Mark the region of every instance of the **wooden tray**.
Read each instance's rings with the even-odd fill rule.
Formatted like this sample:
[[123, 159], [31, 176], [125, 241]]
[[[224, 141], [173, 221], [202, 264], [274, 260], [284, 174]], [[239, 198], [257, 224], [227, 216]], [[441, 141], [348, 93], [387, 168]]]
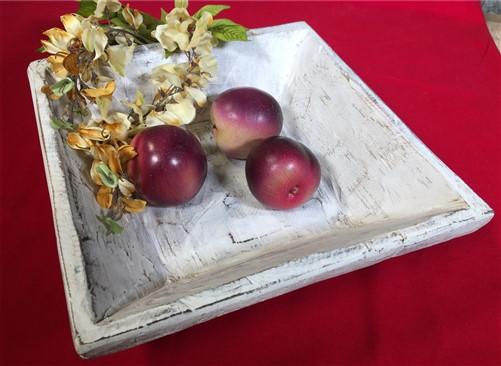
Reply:
[[[285, 212], [264, 209], [251, 195], [245, 183], [244, 162], [227, 160], [215, 147], [206, 111], [202, 111], [190, 129], [200, 137], [208, 154], [209, 173], [203, 188], [193, 201], [182, 207], [164, 209], [148, 208], [144, 214], [127, 217], [126, 232], [109, 236], [95, 218], [99, 211], [85, 174], [87, 166], [81, 156], [67, 147], [62, 136], [50, 127], [50, 116], [59, 110], [39, 91], [48, 75], [46, 60], [31, 62], [28, 71], [39, 130], [75, 347], [83, 357], [93, 357], [136, 345], [306, 285], [469, 233], [486, 224], [493, 216], [492, 210], [427, 148], [306, 23], [300, 22], [251, 31], [251, 42], [235, 42], [216, 50], [219, 64], [218, 80], [210, 86], [209, 94], [214, 95], [233, 86], [254, 86], [272, 93], [282, 105], [284, 114], [284, 134], [301, 141], [311, 148], [320, 159], [323, 173], [321, 185], [316, 195], [302, 208]], [[153, 92], [146, 82], [145, 74], [155, 66], [166, 62], [158, 45], [150, 45], [138, 49], [124, 79], [119, 78], [115, 101], [134, 97], [136, 85], [150, 98]]]

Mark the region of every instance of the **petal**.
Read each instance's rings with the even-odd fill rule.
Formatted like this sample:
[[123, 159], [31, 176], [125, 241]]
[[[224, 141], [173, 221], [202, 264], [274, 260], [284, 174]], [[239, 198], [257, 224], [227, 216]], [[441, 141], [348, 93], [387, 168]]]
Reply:
[[106, 119], [103, 121], [107, 124], [118, 124], [123, 125], [127, 130], [130, 126], [130, 121], [127, 114], [119, 112], [116, 112], [112, 114]]
[[165, 33], [169, 27], [167, 24], [163, 24], [165, 25], [160, 25], [156, 27], [155, 31], [152, 32], [152, 37], [156, 38], [162, 46], [165, 50], [166, 49], [171, 52], [175, 51], [177, 47], [173, 40], [168, 36]]
[[50, 64], [53, 71], [54, 71], [55, 75], [61, 78], [65, 78], [66, 77], [68, 73], [63, 64], [65, 57], [61, 55], [52, 55], [47, 58], [47, 60]]
[[97, 168], [97, 164], [105, 163], [113, 173], [117, 174], [122, 172], [121, 165], [118, 152], [113, 145], [107, 144], [100, 144], [94, 151], [95, 156], [97, 156], [96, 160], [96, 166], [93, 168]]
[[101, 18], [104, 14], [104, 10], [107, 8], [111, 13], [116, 12], [120, 10], [121, 8], [121, 3], [117, 0], [94, 0], [97, 2], [96, 9], [94, 14], [95, 16]]
[[106, 0], [95, 0], [97, 4], [96, 3], [96, 8], [94, 14], [96, 17], [100, 18], [104, 15], [104, 11], [106, 7]]
[[98, 163], [100, 163], [100, 161], [98, 160], [94, 160], [91, 167], [90, 171], [90, 175], [92, 180], [96, 185], [100, 186], [104, 185], [103, 184], [98, 174], [95, 169]]
[[199, 20], [197, 20], [196, 25], [195, 31], [193, 33], [189, 46], [189, 48], [193, 48], [197, 47], [206, 36], [204, 37], [205, 34], [208, 33], [208, 28], [209, 24], [213, 21], [212, 15], [208, 12], [203, 12], [203, 13]]
[[122, 14], [127, 23], [132, 26], [136, 29], [138, 29], [140, 25], [141, 25], [143, 21], [143, 17], [141, 13], [135, 9], [130, 9], [129, 5], [128, 3], [124, 9], [123, 7]]
[[107, 82], [104, 87], [98, 88], [93, 88], [83, 89], [82, 92], [85, 96], [92, 98], [95, 98], [103, 96], [108, 96], [112, 95], [115, 90], [116, 86], [116, 82], [112, 80]]
[[138, 89], [136, 91], [135, 105], [139, 106], [139, 107], [143, 105], [144, 103], [144, 96], [142, 92]]
[[134, 213], [142, 212], [145, 209], [146, 205], [146, 201], [138, 199], [136, 199], [122, 198], [122, 202], [124, 203], [124, 209], [129, 212]]
[[118, 123], [114, 123], [112, 124], [106, 124], [104, 127], [111, 135], [112, 138], [118, 140], [124, 140], [127, 138], [128, 134], [128, 128], [123, 125], [124, 124]]
[[199, 65], [200, 69], [202, 73], [205, 73], [209, 75], [208, 78], [214, 78], [217, 72], [217, 62], [214, 56], [210, 55], [205, 55], [201, 57], [200, 56]]
[[125, 163], [136, 156], [137, 156], [137, 153], [132, 145], [124, 145], [118, 148], [118, 153], [120, 161], [122, 166], [125, 166]]
[[188, 0], [175, 0], [175, 8], [182, 8], [186, 9], [188, 6]]
[[153, 112], [149, 113], [147, 117], [145, 122], [148, 127], [167, 124], [172, 125], [179, 126], [180, 124], [179, 118], [174, 114], [170, 112], [162, 111], [163, 112], [151, 111]]
[[71, 34], [61, 29], [57, 28], [52, 28], [42, 33], [49, 38], [49, 42], [57, 49], [63, 52], [67, 52], [67, 47], [70, 41], [75, 37]]
[[42, 45], [46, 51], [47, 52], [53, 54], [63, 53], [67, 53], [68, 52], [66, 46], [64, 49], [57, 47], [49, 41], [47, 40], [41, 40]]
[[97, 97], [95, 100], [102, 118], [106, 119], [108, 115], [109, 110], [110, 106], [111, 108], [112, 100], [110, 96], [103, 96], [101, 97]]
[[112, 191], [109, 187], [101, 186], [98, 191], [96, 196], [96, 200], [100, 207], [105, 208], [110, 208], [112, 203]]
[[97, 127], [90, 126], [86, 127], [79, 127], [78, 132], [81, 137], [92, 141], [107, 141], [110, 137], [110, 136], [109, 132], [104, 129], [100, 127]]
[[103, 148], [106, 153], [107, 157], [107, 163], [110, 169], [116, 174], [121, 173], [122, 171], [118, 153], [116, 149], [111, 145], [107, 144], [106, 143], [103, 147]]
[[79, 38], [81, 37], [83, 29], [79, 17], [74, 14], [66, 14], [61, 16], [61, 21], [66, 31], [74, 36], [74, 37]]
[[209, 32], [205, 32], [200, 38], [198, 43], [195, 48], [196, 53], [201, 56], [204, 56], [212, 53], [213, 46], [212, 39], [213, 41], [212, 34]]
[[94, 43], [95, 49], [95, 55], [94, 60], [98, 59], [103, 54], [105, 49], [108, 42], [108, 39], [103, 29], [98, 27], [95, 33], [95, 45]]
[[178, 7], [174, 8], [167, 14], [166, 19], [166, 23], [169, 25], [182, 22], [189, 19], [191, 20], [191, 17], [186, 8], [176, 8]]
[[167, 89], [173, 85], [178, 87], [182, 87], [182, 81], [178, 74], [180, 73], [176, 69], [177, 65], [171, 64], [162, 65], [157, 67], [152, 71], [151, 76], [153, 83], [160, 87]]
[[89, 149], [92, 145], [91, 141], [88, 140], [84, 138], [78, 133], [74, 132], [70, 132], [67, 136], [67, 142], [70, 147], [77, 150], [84, 150]]
[[183, 32], [179, 30], [175, 29], [170, 29], [164, 32], [164, 36], [169, 38], [176, 43], [181, 50], [185, 51], [188, 49], [189, 41], [189, 36], [188, 32]]
[[86, 49], [91, 52], [95, 52], [94, 60], [98, 59], [103, 54], [105, 49], [108, 42], [108, 39], [103, 29], [94, 25], [87, 20], [82, 23], [83, 28], [82, 37], [82, 41]]
[[128, 65], [132, 58], [135, 47], [133, 43], [131, 46], [127, 46], [119, 45], [109, 46], [107, 49], [108, 61], [113, 70], [120, 75], [123, 76], [125, 75], [125, 69], [126, 65]]
[[135, 187], [132, 183], [125, 179], [121, 178], [120, 177], [118, 184], [119, 189], [123, 196], [128, 197], [130, 197], [135, 191]]
[[184, 99], [180, 103], [172, 104], [167, 104], [164, 111], [174, 114], [177, 118], [174, 119], [176, 123], [170, 123], [168, 124], [180, 125], [187, 124], [191, 122], [195, 118], [196, 114], [196, 110], [191, 101], [192, 100]]
[[120, 10], [122, 6], [119, 0], [107, 0], [107, 4], [106, 4], [108, 8], [111, 12], [116, 12]]
[[206, 96], [200, 89], [189, 87], [185, 87], [185, 91], [192, 97], [198, 106], [201, 107], [205, 105], [207, 101], [207, 97]]
[[183, 21], [182, 21], [178, 28], [180, 32], [187, 32], [189, 27], [194, 23], [194, 21], [191, 17], [187, 19]]
[[125, 20], [129, 25], [133, 25], [134, 21], [134, 17], [130, 8], [129, 4], [125, 4], [127, 5], [122, 9], [122, 15]]
[[93, 167], [95, 162], [96, 164], [103, 161], [106, 161], [107, 158], [105, 152], [101, 148], [99, 145], [94, 145], [90, 147], [90, 152], [94, 159]]

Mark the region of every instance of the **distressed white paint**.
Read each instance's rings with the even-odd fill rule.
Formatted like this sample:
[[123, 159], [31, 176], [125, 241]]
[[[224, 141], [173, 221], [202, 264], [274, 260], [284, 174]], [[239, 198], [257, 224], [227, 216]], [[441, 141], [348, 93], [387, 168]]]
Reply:
[[[243, 162], [227, 160], [214, 146], [206, 111], [201, 112], [197, 122], [189, 128], [200, 137], [209, 156], [209, 174], [202, 190], [193, 201], [183, 207], [166, 209], [150, 208], [143, 214], [128, 217], [126, 233], [118, 236], [107, 235], [96, 219], [97, 207], [84, 173], [87, 168], [80, 156], [66, 147], [62, 136], [49, 126], [49, 116], [58, 112], [57, 105], [50, 105], [40, 90], [46, 76], [46, 61], [35, 61], [28, 69], [42, 146], [75, 345], [81, 355], [91, 357], [129, 347], [184, 328], [194, 324], [309, 284], [474, 231], [489, 221], [493, 214], [491, 209], [419, 141], [384, 104], [304, 22], [254, 30], [250, 42], [229, 44], [217, 51], [220, 68], [219, 79], [208, 90], [212, 96], [232, 86], [246, 85], [259, 87], [275, 95], [283, 107], [285, 118], [284, 133], [310, 146], [320, 159], [323, 173], [321, 186], [315, 197], [300, 209], [286, 212], [265, 210], [255, 201], [246, 187]], [[119, 79], [116, 99], [133, 98], [136, 84], [151, 97], [144, 75], [163, 60], [162, 51], [155, 46], [149, 46], [136, 54], [128, 70], [129, 79]]]

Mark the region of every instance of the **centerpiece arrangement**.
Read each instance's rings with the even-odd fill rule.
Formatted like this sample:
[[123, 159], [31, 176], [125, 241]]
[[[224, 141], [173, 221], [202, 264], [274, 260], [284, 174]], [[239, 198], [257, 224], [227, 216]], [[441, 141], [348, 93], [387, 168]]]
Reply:
[[[111, 233], [120, 233], [124, 229], [118, 222], [124, 213], [139, 213], [149, 204], [157, 206], [171, 206], [186, 203], [195, 196], [203, 184], [207, 171], [207, 159], [197, 137], [180, 127], [194, 121], [198, 108], [208, 104], [204, 88], [217, 75], [217, 62], [212, 50], [226, 41], [247, 41], [247, 29], [228, 19], [214, 18], [229, 7], [225, 5], [206, 5], [192, 15], [187, 11], [187, 0], [176, 0], [170, 12], [162, 9], [160, 19], [114, 0], [79, 1], [79, 12], [60, 16], [64, 29], [54, 28], [45, 31], [40, 51], [51, 54], [47, 59], [54, 75], [54, 83], [45, 85], [42, 90], [50, 99], [64, 105], [64, 112], [52, 118], [52, 126], [66, 134], [66, 141], [71, 148], [81, 151], [90, 163], [90, 177], [95, 187], [96, 202], [107, 213], [97, 216]], [[266, 92], [251, 88], [235, 88], [217, 97], [211, 109], [216, 141], [220, 149], [230, 158], [245, 159], [251, 154], [246, 169], [249, 187], [258, 200], [270, 208], [285, 209], [298, 206], [308, 200], [318, 187], [320, 179], [320, 164], [308, 148], [287, 138], [275, 138], [258, 147], [262, 141], [280, 134], [283, 121], [281, 108], [275, 99]], [[116, 78], [125, 77], [136, 46], [158, 42], [165, 51], [166, 63], [153, 69], [148, 79], [157, 89], [152, 100], [145, 100], [143, 93], [138, 89], [134, 100], [123, 100], [120, 110], [112, 107], [112, 98], [116, 88]], [[182, 62], [172, 64], [170, 56], [174, 53], [183, 54]]]
[[[329, 278], [474, 231], [489, 221], [493, 211], [427, 148], [305, 21], [249, 30], [219, 16], [226, 7], [213, 5], [189, 14], [186, 3], [179, 2], [156, 18], [116, 1], [81, 1], [79, 12], [62, 16], [64, 29], [46, 30], [43, 48], [50, 58], [31, 62], [28, 73], [52, 207], [58, 249], [75, 347], [84, 357], [93, 357], [127, 348], [324, 279]], [[290, 136], [312, 147], [311, 151]]]

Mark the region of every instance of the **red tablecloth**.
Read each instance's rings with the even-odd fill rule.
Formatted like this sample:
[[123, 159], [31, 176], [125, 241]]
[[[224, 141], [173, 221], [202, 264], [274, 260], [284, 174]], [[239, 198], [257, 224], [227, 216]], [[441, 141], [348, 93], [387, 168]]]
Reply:
[[[73, 350], [41, 154], [26, 73], [28, 62], [40, 57], [36, 52], [41, 31], [59, 25], [58, 15], [75, 10], [74, 2], [0, 2], [1, 39], [0, 43], [1, 159], [1, 327], [0, 364], [5, 365], [130, 365], [188, 364], [255, 365], [275, 364], [294, 365], [367, 364], [396, 365], [422, 364], [483, 365], [501, 363], [500, 256], [500, 230], [498, 218], [475, 234], [314, 285], [208, 322], [168, 337], [113, 355], [90, 361], [81, 361]], [[496, 210], [500, 210], [500, 55], [489, 35], [478, 2], [445, 3], [237, 2], [226, 15], [250, 27], [259, 27], [301, 20], [306, 20], [430, 148]], [[139, 2], [134, 6], [150, 11], [171, 5], [165, 1], [153, 3]]]

